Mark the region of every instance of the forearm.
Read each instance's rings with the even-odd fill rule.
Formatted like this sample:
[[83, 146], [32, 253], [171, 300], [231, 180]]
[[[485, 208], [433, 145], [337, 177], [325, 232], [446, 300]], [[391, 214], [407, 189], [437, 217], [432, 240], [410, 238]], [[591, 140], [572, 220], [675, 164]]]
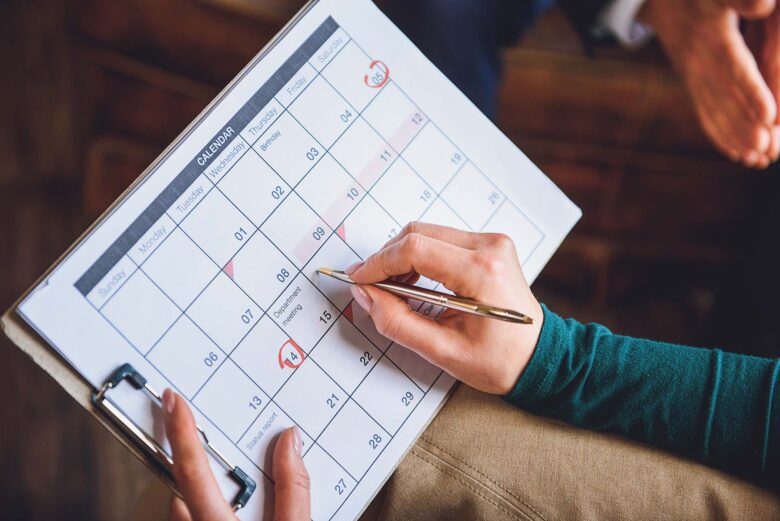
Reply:
[[555, 417], [582, 427], [612, 432], [696, 458], [714, 466], [763, 480], [778, 475], [780, 451], [780, 384], [778, 380], [779, 361], [618, 336], [600, 325], [584, 325], [572, 320], [565, 321], [545, 308], [545, 321], [535, 353], [515, 388], [506, 398], [509, 402], [535, 413]]

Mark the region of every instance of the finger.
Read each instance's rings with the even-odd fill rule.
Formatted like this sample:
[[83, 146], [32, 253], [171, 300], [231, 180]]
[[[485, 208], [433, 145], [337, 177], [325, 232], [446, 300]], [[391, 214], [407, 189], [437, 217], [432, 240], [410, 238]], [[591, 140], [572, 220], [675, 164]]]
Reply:
[[744, 18], [751, 19], [763, 18], [769, 15], [775, 8], [775, 0], [724, 0], [724, 5], [732, 7]]
[[771, 131], [772, 137], [772, 144], [770, 147], [769, 156], [772, 162], [777, 161], [780, 157], [780, 127], [774, 126]]
[[375, 287], [354, 285], [351, 289], [352, 293], [359, 305], [369, 313], [378, 332], [389, 339], [415, 352], [431, 363], [446, 370], [451, 366], [456, 354], [464, 346], [465, 337], [456, 330], [442, 325], [413, 311], [405, 301], [398, 297]]
[[724, 57], [727, 69], [737, 88], [743, 97], [746, 104], [758, 120], [767, 125], [771, 124], [776, 120], [778, 113], [777, 104], [771, 90], [765, 81], [755, 58], [746, 43], [736, 24], [726, 33], [725, 50]]
[[275, 498], [274, 505], [274, 521], [303, 521], [311, 519], [310, 494], [310, 485], [309, 476], [301, 456], [300, 432], [294, 427], [283, 432], [277, 441], [273, 455], [272, 473], [275, 482], [274, 487]]
[[[761, 47], [760, 54], [761, 69], [771, 91], [772, 91], [778, 105], [780, 107], [780, 9], [778, 9], [762, 22], [763, 26], [763, 43]], [[780, 124], [780, 111], [779, 109], [775, 122], [776, 124]]]
[[165, 429], [173, 454], [173, 473], [177, 486], [192, 517], [196, 521], [233, 519], [232, 510], [222, 495], [210, 467], [206, 453], [203, 447], [192, 415], [186, 402], [178, 395], [166, 388], [163, 397], [163, 405]]
[[410, 234], [420, 234], [446, 242], [467, 249], [478, 249], [486, 245], [486, 234], [464, 231], [451, 227], [415, 221], [405, 225], [401, 232], [387, 242], [384, 247], [389, 246], [398, 242]]
[[741, 152], [732, 146], [730, 141], [726, 136], [724, 132], [713, 120], [710, 113], [705, 111], [699, 111], [699, 119], [704, 131], [709, 137], [713, 145], [723, 154], [733, 162], [739, 162], [742, 156]]
[[450, 290], [465, 296], [475, 297], [477, 289], [476, 262], [479, 253], [472, 250], [465, 249], [440, 240], [416, 233], [411, 233], [395, 243], [372, 255], [349, 275], [356, 282], [366, 284], [385, 280], [393, 276], [414, 272], [443, 283]]
[[192, 521], [191, 517], [185, 503], [177, 496], [173, 495], [170, 502], [169, 509], [169, 521]]
[[714, 87], [719, 89], [715, 92], [702, 92], [700, 99], [703, 108], [702, 110], [718, 129], [725, 147], [736, 149], [743, 161], [756, 162], [761, 155], [766, 153], [769, 147], [771, 139], [768, 130], [764, 124], [758, 121], [746, 107], [743, 99], [740, 93], [732, 88], [724, 92], [720, 86]]

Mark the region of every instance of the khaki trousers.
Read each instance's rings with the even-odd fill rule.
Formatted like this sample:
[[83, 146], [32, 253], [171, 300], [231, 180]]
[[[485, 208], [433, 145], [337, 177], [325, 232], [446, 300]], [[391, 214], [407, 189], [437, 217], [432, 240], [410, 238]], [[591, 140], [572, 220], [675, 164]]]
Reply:
[[[678, 520], [780, 520], [780, 497], [749, 483], [699, 464], [623, 438], [591, 432], [523, 412], [493, 397], [461, 385], [411, 450], [361, 519], [382, 521], [475, 519], [494, 520]], [[163, 514], [169, 493], [160, 485], [147, 493], [160, 498], [153, 501], [141, 499], [140, 505], [162, 507], [161, 513], [139, 512], [136, 519], [154, 519]]]

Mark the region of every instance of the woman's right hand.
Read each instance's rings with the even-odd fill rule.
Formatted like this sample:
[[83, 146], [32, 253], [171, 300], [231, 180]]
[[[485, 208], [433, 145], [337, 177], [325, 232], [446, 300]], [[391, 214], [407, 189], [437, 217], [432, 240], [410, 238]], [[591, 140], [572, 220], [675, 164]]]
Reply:
[[[467, 232], [443, 226], [415, 222], [408, 225], [381, 249], [363, 262], [350, 267], [346, 271], [357, 284], [351, 287], [356, 302], [368, 312], [379, 332], [399, 344], [410, 349], [472, 387], [489, 393], [506, 394], [513, 388], [530, 360], [538, 340], [542, 326], [543, 312], [525, 280], [512, 240], [505, 235]], [[419, 274], [440, 282], [457, 295], [471, 298], [485, 303], [518, 311], [531, 317], [534, 322], [530, 325], [511, 323], [446, 309], [436, 321], [413, 312], [405, 300], [368, 284], [394, 278], [413, 282]]]

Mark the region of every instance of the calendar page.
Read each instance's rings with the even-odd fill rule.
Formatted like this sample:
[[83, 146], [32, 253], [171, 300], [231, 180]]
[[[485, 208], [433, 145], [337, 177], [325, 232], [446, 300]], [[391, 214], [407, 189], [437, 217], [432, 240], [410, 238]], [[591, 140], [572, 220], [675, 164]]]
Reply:
[[[243, 519], [267, 519], [272, 503], [271, 450], [281, 430], [296, 424], [302, 432], [305, 464], [311, 476], [313, 520], [354, 519], [360, 514], [446, 399], [454, 378], [376, 332], [368, 315], [352, 301], [347, 284], [316, 275], [318, 266], [343, 268], [370, 255], [411, 221], [422, 220], [467, 230], [504, 232], [514, 239], [528, 279], [533, 280], [580, 216], [579, 210], [367, 0], [323, 0], [311, 3], [260, 53], [153, 165], [113, 209], [19, 306], [20, 315], [96, 388], [120, 365], [129, 361], [158, 391], [170, 386], [188, 400], [197, 420], [223, 455], [254, 478], [259, 488], [239, 516]], [[125, 383], [111, 396], [128, 415], [164, 443], [157, 407]], [[238, 489], [216, 462], [214, 469], [227, 498]], [[415, 309], [433, 317], [437, 311], [427, 305]], [[434, 280], [420, 282], [430, 288], [439, 286]]]

